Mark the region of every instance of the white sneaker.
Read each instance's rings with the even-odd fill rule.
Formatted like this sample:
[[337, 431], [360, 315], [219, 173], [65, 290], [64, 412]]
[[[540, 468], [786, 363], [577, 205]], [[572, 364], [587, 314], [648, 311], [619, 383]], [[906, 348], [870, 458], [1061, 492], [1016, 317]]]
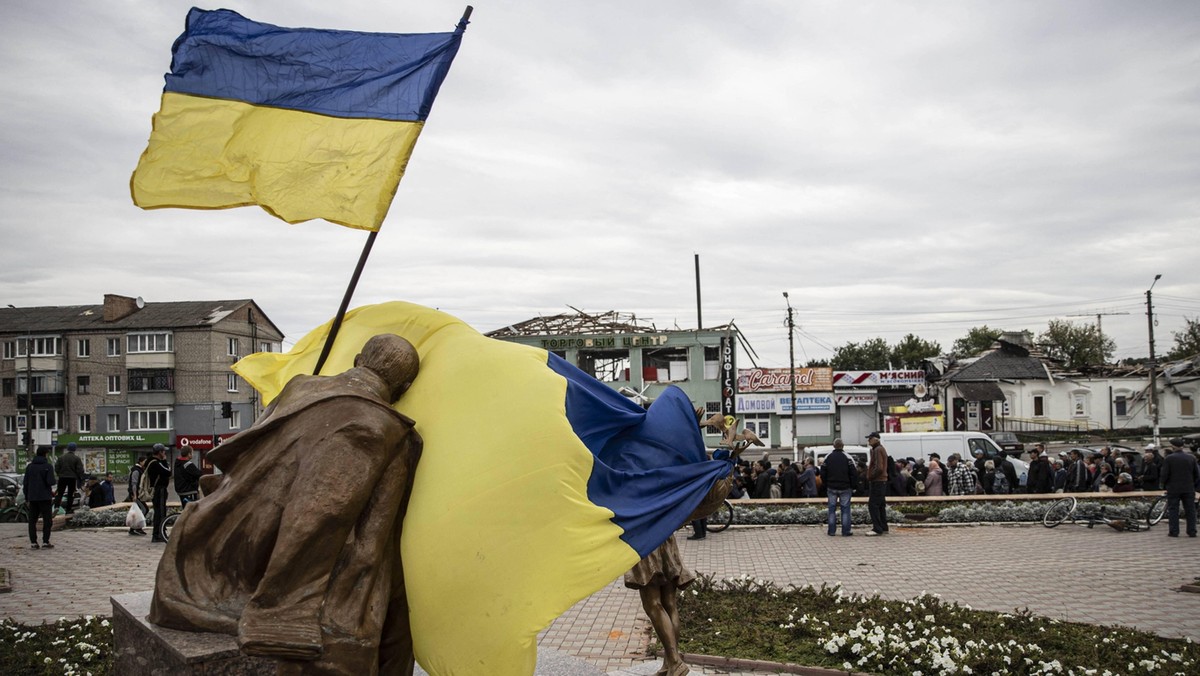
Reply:
[[875, 531], [870, 531], [866, 533], [863, 535], [868, 536], [878, 536], [883, 534]]

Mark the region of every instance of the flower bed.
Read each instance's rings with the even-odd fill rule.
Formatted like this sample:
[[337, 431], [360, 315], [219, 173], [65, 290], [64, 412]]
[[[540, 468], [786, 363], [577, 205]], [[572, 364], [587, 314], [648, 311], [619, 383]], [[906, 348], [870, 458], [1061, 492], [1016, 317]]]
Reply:
[[929, 676], [933, 674], [1066, 674], [1081, 676], [1115, 676], [1119, 674], [1200, 674], [1200, 648], [1189, 640], [1173, 640], [1122, 627], [1105, 627], [1057, 621], [1022, 612], [1014, 614], [979, 611], [929, 595], [905, 601], [887, 601], [878, 596], [846, 595], [839, 586], [783, 588], [744, 576], [727, 580], [702, 577], [680, 596], [681, 648], [686, 652], [876, 673]]
[[[948, 523], [1039, 523], [1044, 513], [1059, 496], [1055, 496], [1042, 500], [1009, 501], [911, 502], [888, 504], [887, 517], [889, 522], [901, 522], [910, 514], [915, 516], [914, 520]], [[813, 505], [792, 507], [779, 505], [757, 505], [748, 501], [734, 501], [734, 523], [740, 525], [813, 525], [826, 523], [828, 507]], [[1144, 520], [1150, 503], [1144, 499], [1110, 500], [1102, 501], [1080, 500], [1076, 514], [1098, 514], [1103, 507], [1108, 518]], [[856, 524], [870, 523], [867, 509], [864, 505], [856, 504], [851, 507], [852, 522]]]
[[6, 674], [36, 675], [97, 676], [111, 674], [113, 667], [113, 634], [110, 621], [105, 618], [89, 616], [70, 620], [64, 618], [53, 624], [33, 625], [20, 625], [8, 619], [0, 619], [0, 661]]

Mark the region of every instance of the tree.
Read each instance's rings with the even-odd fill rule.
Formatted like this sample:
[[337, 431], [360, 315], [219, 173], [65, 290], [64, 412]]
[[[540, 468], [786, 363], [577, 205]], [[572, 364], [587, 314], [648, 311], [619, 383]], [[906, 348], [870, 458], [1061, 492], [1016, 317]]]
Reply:
[[835, 370], [843, 371], [850, 370], [886, 370], [890, 367], [891, 349], [883, 338], [878, 337], [867, 340], [860, 344], [851, 342], [837, 348], [834, 355], [830, 361], [830, 367]]
[[804, 366], [807, 368], [817, 368], [822, 367], [826, 368], [830, 367], [830, 363], [828, 359], [810, 359]]
[[972, 357], [991, 347], [995, 340], [1001, 336], [1003, 331], [999, 329], [992, 329], [985, 325], [971, 328], [965, 336], [956, 340], [952, 346], [951, 351], [953, 357], [958, 358]]
[[1190, 319], [1185, 317], [1185, 326], [1183, 331], [1173, 332], [1175, 346], [1164, 358], [1168, 360], [1175, 360], [1188, 358], [1200, 354], [1200, 317]]
[[1046, 331], [1038, 337], [1038, 342], [1049, 357], [1062, 360], [1067, 368], [1077, 368], [1081, 366], [1103, 364], [1110, 360], [1116, 345], [1113, 340], [1102, 335], [1096, 326], [1089, 324], [1076, 325], [1064, 320], [1050, 320]]
[[941, 354], [940, 344], [921, 339], [913, 334], [908, 334], [893, 347], [891, 354], [891, 362], [893, 367], [899, 369], [917, 369], [923, 360]]

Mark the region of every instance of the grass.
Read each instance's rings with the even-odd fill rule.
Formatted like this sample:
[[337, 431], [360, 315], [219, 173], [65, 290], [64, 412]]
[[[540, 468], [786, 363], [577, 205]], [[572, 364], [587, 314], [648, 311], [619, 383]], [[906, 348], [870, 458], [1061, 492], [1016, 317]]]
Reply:
[[113, 673], [113, 633], [110, 619], [90, 616], [76, 619], [61, 619], [54, 624], [22, 625], [7, 619], [0, 620], [0, 671], [11, 676], [61, 675], [66, 676], [107, 676]]
[[1126, 674], [1200, 674], [1200, 648], [1189, 640], [1171, 640], [1128, 628], [1095, 626], [1042, 618], [1025, 611], [999, 613], [975, 610], [928, 595], [904, 602], [844, 593], [839, 587], [780, 588], [770, 583], [745, 577], [719, 581], [703, 576], [680, 595], [681, 649], [686, 652], [885, 674], [1069, 674], [1095, 676]]

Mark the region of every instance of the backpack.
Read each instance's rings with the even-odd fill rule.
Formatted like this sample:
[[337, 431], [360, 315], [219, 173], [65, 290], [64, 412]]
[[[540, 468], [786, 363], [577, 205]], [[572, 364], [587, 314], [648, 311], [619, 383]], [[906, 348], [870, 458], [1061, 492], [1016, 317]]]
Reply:
[[149, 473], [146, 468], [143, 468], [138, 487], [138, 492], [137, 499], [142, 502], [145, 502], [153, 500], [153, 489], [149, 479]]
[[998, 494], [1008, 494], [1010, 491], [1009, 483], [1003, 471], [996, 470], [993, 482], [993, 493]]

